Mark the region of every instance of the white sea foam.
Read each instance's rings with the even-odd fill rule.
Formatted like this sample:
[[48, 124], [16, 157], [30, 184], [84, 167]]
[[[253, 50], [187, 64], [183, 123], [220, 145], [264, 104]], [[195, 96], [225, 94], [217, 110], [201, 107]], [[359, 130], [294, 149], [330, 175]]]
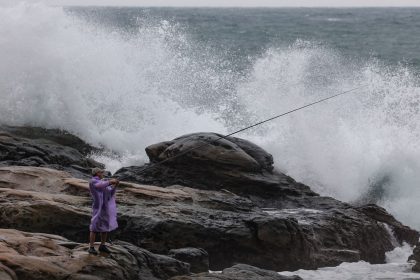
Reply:
[[318, 192], [347, 201], [354, 201], [365, 195], [371, 185], [382, 181], [380, 203], [404, 223], [420, 229], [420, 221], [416, 213], [420, 208], [420, 144], [419, 79], [405, 66], [388, 67], [376, 60], [360, 61], [344, 57], [338, 52], [317, 44], [299, 41], [287, 48], [269, 48], [262, 57], [254, 58], [248, 73], [238, 73], [210, 49], [195, 42], [176, 24], [166, 21], [148, 25], [147, 19], [142, 19], [136, 32], [130, 33], [89, 22], [67, 13], [61, 8], [36, 4], [20, 3], [0, 7], [0, 108], [1, 122], [10, 125], [31, 125], [66, 129], [93, 144], [104, 146], [120, 155], [98, 155], [113, 172], [122, 165], [139, 164], [145, 161], [144, 147], [155, 142], [171, 139], [182, 134], [199, 131], [227, 132], [330, 95], [360, 86], [367, 86], [355, 92], [295, 113], [239, 135], [261, 145], [274, 155], [276, 166], [298, 180], [310, 185]]
[[404, 246], [397, 248], [390, 252], [386, 253], [387, 259], [387, 264], [379, 264], [373, 265], [363, 261], [355, 263], [343, 263], [336, 267], [327, 267], [316, 270], [300, 270], [292, 272], [280, 272], [280, 274], [288, 276], [293, 275], [298, 275], [305, 280], [334, 280], [332, 279], [353, 280], [394, 279], [394, 280], [413, 279], [420, 279], [420, 275], [417, 273], [411, 273], [412, 263], [407, 263], [407, 259], [413, 249], [405, 243]]

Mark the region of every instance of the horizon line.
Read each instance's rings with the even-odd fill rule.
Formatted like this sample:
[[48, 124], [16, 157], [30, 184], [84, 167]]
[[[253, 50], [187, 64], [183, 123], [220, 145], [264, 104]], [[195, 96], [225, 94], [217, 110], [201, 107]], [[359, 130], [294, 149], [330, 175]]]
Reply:
[[92, 4], [86, 5], [80, 4], [76, 5], [68, 4], [70, 5], [63, 4], [65, 5], [51, 5], [49, 6], [64, 7], [121, 7], [136, 8], [134, 7], [143, 8], [240, 8], [297, 8], [420, 8], [420, 4], [417, 6], [371, 6], [325, 6], [281, 6], [184, 6], [180, 5], [178, 6], [174, 5], [170, 6], [166, 5], [155, 6], [147, 5], [117, 5], [112, 4], [108, 5], [98, 5]]

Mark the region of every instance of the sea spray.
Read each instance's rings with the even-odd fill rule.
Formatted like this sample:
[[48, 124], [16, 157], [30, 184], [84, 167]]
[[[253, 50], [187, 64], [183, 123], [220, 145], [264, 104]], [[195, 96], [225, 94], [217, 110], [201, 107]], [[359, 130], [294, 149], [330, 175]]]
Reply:
[[[307, 103], [363, 85], [365, 86], [353, 93], [323, 103], [270, 123], [263, 128], [241, 136], [259, 143], [274, 155], [276, 166], [298, 180], [306, 183], [322, 194], [332, 196], [345, 201], [357, 202], [366, 196], [374, 186], [383, 188], [373, 200], [390, 210], [397, 218], [410, 225], [420, 228], [420, 224], [413, 209], [420, 209], [420, 175], [420, 140], [420, 125], [418, 121], [420, 118], [418, 77], [406, 67], [402, 66], [393, 67], [385, 66], [378, 60], [361, 61], [342, 57], [335, 51], [317, 44], [299, 41], [290, 47], [269, 49], [263, 57], [256, 61], [247, 81], [238, 85], [238, 95], [241, 101], [257, 119], [264, 119]], [[384, 184], [377, 184], [383, 180]]]
[[174, 96], [180, 93], [187, 95], [200, 94], [197, 84], [202, 84], [201, 88], [211, 91], [212, 87], [206, 80], [213, 73], [211, 68], [206, 68], [183, 54], [180, 50], [188, 47], [182, 35], [172, 31], [165, 21], [159, 26], [140, 28], [134, 36], [109, 31], [69, 15], [61, 8], [48, 7], [42, 4], [29, 4], [24, 2], [13, 6], [0, 8], [0, 50], [2, 63], [0, 67], [0, 91], [3, 97], [0, 109], [3, 123], [11, 125], [29, 125], [65, 129], [81, 137], [94, 145], [101, 145], [118, 153], [131, 155], [142, 154], [139, 158], [143, 158], [145, 146], [166, 139], [175, 137], [182, 133], [203, 130], [225, 132], [224, 126], [209, 112], [196, 113], [194, 109], [183, 108], [179, 101]]
[[411, 255], [413, 248], [404, 242], [403, 246], [395, 248], [395, 249], [386, 253], [386, 264], [375, 264], [373, 265], [363, 261], [351, 263], [343, 263], [336, 267], [327, 267], [314, 270], [300, 270], [292, 272], [280, 272], [281, 275], [291, 276], [294, 275], [298, 275], [304, 279], [318, 280], [337, 279], [349, 280], [354, 279], [362, 280], [379, 279], [393, 279], [397, 280], [412, 279], [418, 279], [418, 274], [411, 272], [412, 264], [407, 263], [407, 258]]

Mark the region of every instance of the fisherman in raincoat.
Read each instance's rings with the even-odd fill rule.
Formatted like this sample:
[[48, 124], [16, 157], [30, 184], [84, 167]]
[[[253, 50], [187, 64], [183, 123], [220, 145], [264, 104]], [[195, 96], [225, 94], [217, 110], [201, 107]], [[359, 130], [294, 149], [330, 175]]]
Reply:
[[99, 253], [94, 249], [94, 244], [96, 240], [96, 233], [100, 233], [101, 241], [98, 251], [110, 254], [110, 251], [105, 244], [109, 232], [114, 230], [118, 227], [117, 220], [117, 213], [115, 197], [116, 188], [119, 183], [119, 181], [115, 179], [107, 180], [103, 180], [104, 174], [104, 170], [95, 167], [92, 171], [93, 178], [90, 180], [89, 187], [93, 201], [92, 206], [92, 217], [90, 225], [90, 247], [88, 251], [91, 254], [96, 255]]

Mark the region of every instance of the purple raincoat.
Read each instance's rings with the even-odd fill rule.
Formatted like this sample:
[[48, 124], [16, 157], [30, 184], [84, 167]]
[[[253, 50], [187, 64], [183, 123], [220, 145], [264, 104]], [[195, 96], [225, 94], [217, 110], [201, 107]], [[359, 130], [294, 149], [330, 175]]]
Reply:
[[92, 209], [92, 217], [90, 227], [90, 231], [97, 232], [109, 232], [114, 230], [118, 227], [117, 220], [117, 213], [115, 197], [116, 188], [111, 185], [108, 180], [102, 180], [96, 176], [90, 180], [89, 186], [91, 195], [93, 200]]

